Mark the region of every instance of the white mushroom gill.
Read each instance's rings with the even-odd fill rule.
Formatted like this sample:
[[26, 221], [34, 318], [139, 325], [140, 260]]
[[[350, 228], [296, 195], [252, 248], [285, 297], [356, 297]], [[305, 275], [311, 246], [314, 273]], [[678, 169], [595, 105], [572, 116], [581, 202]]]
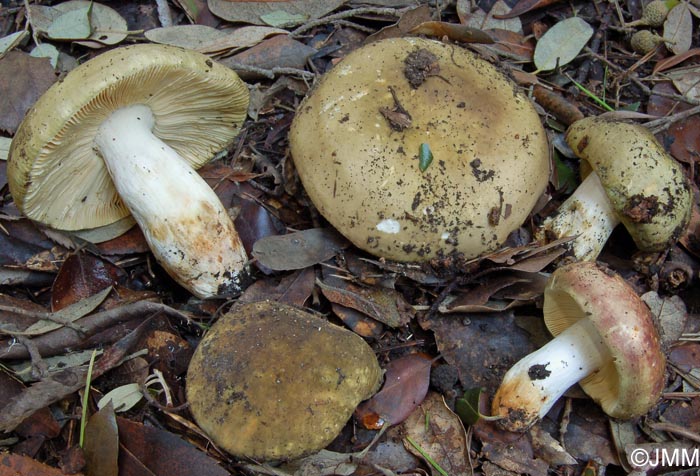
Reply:
[[200, 298], [240, 290], [242, 274], [247, 258], [237, 233], [227, 211], [214, 192], [206, 183], [176, 151], [151, 133], [155, 121], [151, 108], [138, 104], [117, 110], [102, 123], [94, 140], [98, 152], [105, 162], [117, 190], [142, 230], [157, 260], [175, 280]]

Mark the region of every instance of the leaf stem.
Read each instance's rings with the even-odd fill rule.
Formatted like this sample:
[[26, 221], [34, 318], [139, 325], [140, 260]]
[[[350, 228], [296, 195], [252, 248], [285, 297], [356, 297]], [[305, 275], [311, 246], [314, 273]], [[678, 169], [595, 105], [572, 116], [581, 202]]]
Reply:
[[79, 441], [79, 446], [82, 448], [84, 444], [85, 430], [87, 422], [87, 411], [89, 395], [91, 384], [92, 373], [94, 365], [96, 354], [97, 356], [97, 350], [93, 350], [90, 360], [87, 374], [86, 379], [86, 383], [83, 397], [82, 406], [82, 410], [80, 430]]

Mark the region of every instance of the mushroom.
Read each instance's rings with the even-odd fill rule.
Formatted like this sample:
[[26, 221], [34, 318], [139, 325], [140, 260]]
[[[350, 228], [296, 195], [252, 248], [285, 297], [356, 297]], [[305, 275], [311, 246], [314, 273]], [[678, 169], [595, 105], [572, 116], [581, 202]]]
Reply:
[[218, 320], [200, 342], [189, 365], [186, 392], [191, 411], [200, 428], [221, 448], [238, 457], [256, 460], [288, 460], [316, 452], [328, 445], [340, 432], [359, 402], [372, 396], [381, 384], [382, 372], [373, 351], [361, 337], [326, 320], [291, 306], [268, 301], [240, 305]]
[[549, 150], [545, 133], [533, 105], [517, 87], [493, 66], [460, 46], [419, 38], [384, 39], [356, 49], [326, 73], [298, 108], [289, 136], [291, 154], [305, 190], [322, 215], [356, 246], [374, 255], [400, 261], [422, 261], [458, 252], [470, 259], [498, 247], [525, 220], [547, 185], [549, 174]]
[[246, 116], [249, 94], [246, 86], [233, 71], [196, 52], [163, 45], [144, 44], [115, 49], [100, 55], [76, 68], [44, 94], [25, 117], [12, 142], [8, 165], [8, 183], [16, 205], [28, 218], [60, 230], [75, 231], [110, 226], [131, 214], [141, 228], [156, 259], [175, 280], [199, 298], [239, 291], [247, 257], [230, 217], [214, 192], [194, 170], [232, 143]]
[[651, 133], [643, 126], [618, 122], [611, 122], [598, 118], [587, 118], [574, 122], [566, 133], [566, 141], [580, 159], [584, 180], [571, 196], [562, 204], [554, 215], [546, 219], [538, 233], [541, 239], [577, 236], [571, 245], [572, 254], [579, 260], [595, 260], [615, 227], [622, 221], [641, 251], [660, 251], [673, 244], [682, 234], [689, 223], [692, 204], [692, 195], [689, 183], [679, 164], [667, 154]]
[[509, 431], [524, 431], [544, 416], [567, 389], [578, 382], [584, 391], [612, 418], [628, 419], [645, 414], [657, 402], [664, 384], [665, 359], [650, 310], [629, 285], [619, 276], [601, 268], [593, 262], [572, 263], [558, 269], [552, 275], [545, 289], [543, 312], [545, 324], [555, 338], [541, 348], [518, 361], [505, 375], [492, 403], [492, 413], [503, 418], [498, 422]]

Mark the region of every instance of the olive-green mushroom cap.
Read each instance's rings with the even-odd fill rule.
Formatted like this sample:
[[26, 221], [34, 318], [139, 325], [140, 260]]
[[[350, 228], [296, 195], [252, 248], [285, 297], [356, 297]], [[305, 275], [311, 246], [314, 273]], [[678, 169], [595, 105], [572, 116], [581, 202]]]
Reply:
[[289, 135], [292, 157], [306, 191], [322, 215], [355, 245], [377, 256], [402, 261], [421, 261], [458, 251], [471, 258], [498, 247], [525, 220], [549, 181], [549, 153], [546, 135], [532, 103], [495, 67], [459, 46], [418, 38], [380, 40], [355, 50], [325, 74], [299, 107]]
[[639, 249], [645, 251], [660, 251], [672, 244], [682, 235], [688, 225], [692, 208], [692, 194], [689, 182], [678, 162], [666, 153], [663, 147], [648, 129], [640, 125], [609, 121], [594, 116], [574, 122], [566, 132], [566, 141], [578, 157], [582, 159], [582, 174], [586, 175], [591, 169], [597, 174], [618, 217], [625, 226]]
[[62, 230], [92, 229], [109, 225], [128, 216], [129, 212], [117, 193], [103, 160], [94, 149], [93, 140], [101, 123], [117, 109], [134, 104], [145, 104], [154, 112], [156, 124], [152, 133], [174, 149], [196, 169], [229, 145], [238, 134], [247, 112], [249, 94], [246, 86], [233, 71], [199, 53], [165, 45], [144, 44], [123, 47], [101, 54], [76, 68], [47, 91], [27, 114], [14, 137], [9, 154], [7, 175], [10, 190], [17, 206], [28, 218]]
[[589, 319], [598, 331], [602, 343], [610, 351], [610, 357], [602, 368], [579, 382], [584, 391], [604, 409], [605, 413], [615, 418], [628, 419], [642, 415], [649, 411], [658, 401], [665, 382], [665, 357], [661, 348], [660, 339], [650, 310], [629, 285], [618, 275], [603, 269], [593, 262], [571, 264], [558, 269], [552, 275], [544, 291], [543, 315], [547, 327], [555, 337], [580, 319]]
[[373, 351], [363, 339], [353, 333], [297, 308], [273, 302], [265, 301], [239, 306], [218, 320], [201, 341], [191, 361], [187, 376], [187, 396], [193, 416], [204, 432], [221, 448], [238, 457], [259, 460], [283, 460], [295, 458], [318, 451], [328, 445], [340, 432], [359, 402], [372, 396], [381, 384], [382, 372]]

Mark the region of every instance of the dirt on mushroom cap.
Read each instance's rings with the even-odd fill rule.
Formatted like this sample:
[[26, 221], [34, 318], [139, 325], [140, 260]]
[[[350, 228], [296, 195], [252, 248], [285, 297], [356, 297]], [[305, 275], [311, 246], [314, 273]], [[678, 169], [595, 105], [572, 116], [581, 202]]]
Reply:
[[370, 397], [380, 387], [382, 372], [372, 349], [358, 336], [325, 320], [293, 307], [267, 301], [237, 307], [218, 321], [200, 343], [190, 363], [187, 380], [187, 397], [196, 421], [218, 446], [236, 456], [260, 460], [291, 459], [323, 449], [338, 435], [359, 402]]
[[[328, 72], [300, 106], [290, 132], [290, 145], [294, 162], [308, 194], [323, 216], [358, 247], [378, 256], [403, 261], [420, 261], [457, 251], [471, 258], [498, 247], [514, 229], [521, 225], [547, 184], [549, 172], [548, 146], [544, 131], [532, 104], [505, 76], [488, 63], [460, 47], [417, 38], [382, 40], [356, 50]], [[434, 158], [424, 171], [419, 166], [419, 156], [427, 148]]]
[[638, 247], [644, 251], [660, 251], [671, 245], [682, 235], [689, 223], [692, 206], [692, 194], [689, 182], [679, 164], [668, 155], [649, 130], [640, 125], [606, 120], [594, 116], [576, 122], [567, 130], [566, 139], [573, 151], [582, 159], [582, 170], [584, 174], [592, 168], [598, 175], [607, 195], [619, 218], [628, 230]]

